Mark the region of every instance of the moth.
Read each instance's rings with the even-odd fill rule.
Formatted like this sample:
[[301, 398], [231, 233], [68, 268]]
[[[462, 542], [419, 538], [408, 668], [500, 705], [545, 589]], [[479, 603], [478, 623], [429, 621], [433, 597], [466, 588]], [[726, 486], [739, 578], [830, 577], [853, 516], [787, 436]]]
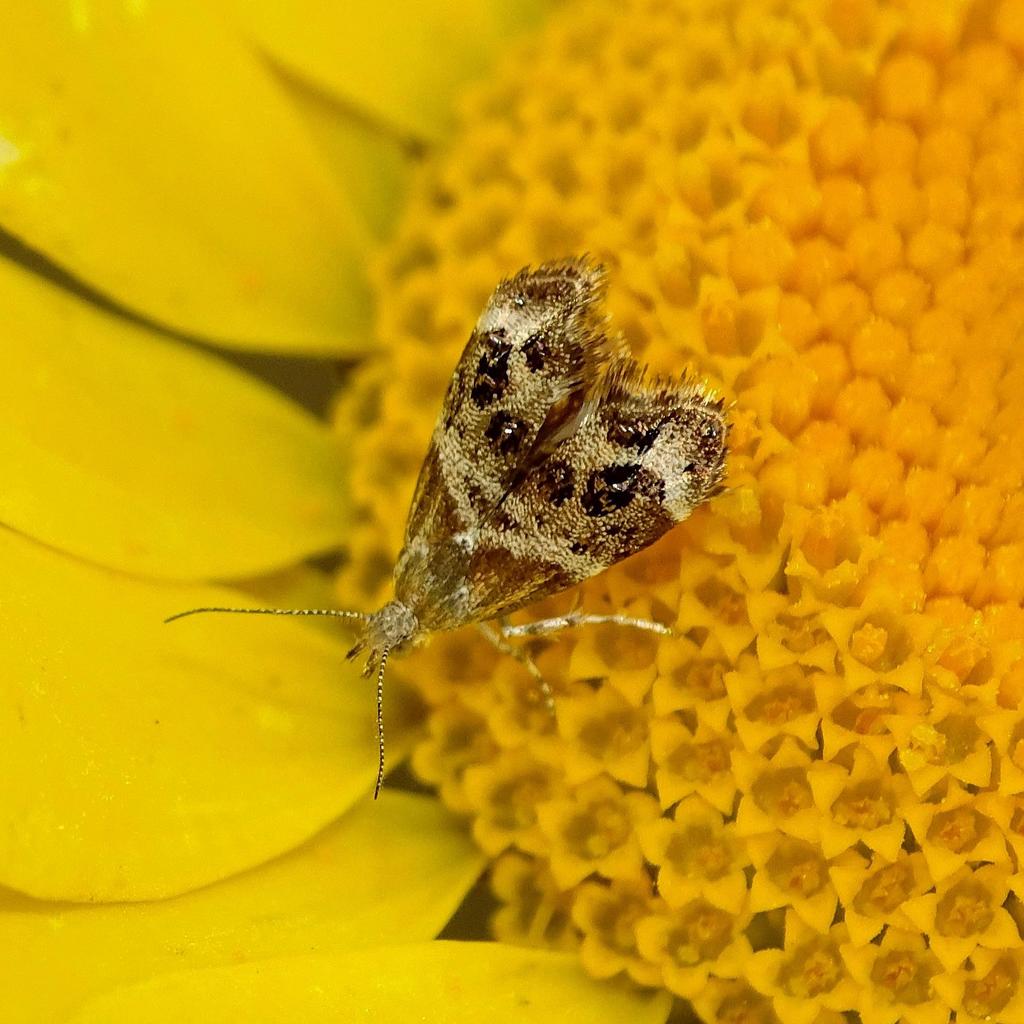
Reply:
[[649, 377], [609, 330], [604, 308], [606, 274], [602, 266], [585, 256], [528, 267], [499, 283], [482, 311], [453, 374], [419, 475], [394, 576], [394, 598], [373, 614], [334, 609], [197, 608], [170, 617], [167, 621], [202, 612], [335, 616], [360, 622], [359, 637], [347, 657], [368, 653], [364, 675], [377, 678], [378, 797], [384, 777], [383, 680], [389, 654], [419, 645], [431, 634], [475, 624], [502, 650], [520, 658], [531, 671], [551, 706], [550, 689], [524, 652], [507, 641], [603, 621], [670, 635], [674, 631], [659, 623], [622, 616], [573, 614], [512, 626], [502, 619], [532, 602], [574, 586], [653, 543], [722, 487], [729, 429], [721, 398], [686, 378]]

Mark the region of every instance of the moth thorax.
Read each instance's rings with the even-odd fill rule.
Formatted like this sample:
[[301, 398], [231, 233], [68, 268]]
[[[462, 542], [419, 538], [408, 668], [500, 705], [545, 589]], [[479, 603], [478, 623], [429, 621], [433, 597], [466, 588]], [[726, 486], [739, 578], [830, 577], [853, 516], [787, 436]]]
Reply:
[[419, 632], [419, 623], [417, 618], [407, 606], [399, 601], [393, 600], [371, 615], [366, 625], [365, 638], [366, 646], [375, 651], [396, 650], [403, 648], [416, 638]]

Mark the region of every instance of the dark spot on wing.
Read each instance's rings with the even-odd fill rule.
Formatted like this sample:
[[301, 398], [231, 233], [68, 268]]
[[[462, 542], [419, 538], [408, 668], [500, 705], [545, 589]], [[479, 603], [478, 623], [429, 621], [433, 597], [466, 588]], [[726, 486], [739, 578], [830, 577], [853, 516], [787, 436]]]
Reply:
[[498, 530], [503, 533], [519, 529], [519, 523], [507, 510], [503, 509], [498, 512], [495, 520], [495, 524]]
[[698, 441], [702, 452], [709, 461], [719, 458], [725, 447], [725, 426], [716, 416], [709, 416], [704, 419], [698, 432]]
[[609, 425], [607, 433], [607, 441], [620, 446], [634, 449], [641, 454], [650, 450], [660, 433], [660, 424], [650, 425], [637, 422], [614, 419]]
[[579, 556], [587, 554], [588, 548], [584, 542], [578, 541], [574, 541], [570, 546], [570, 551], [574, 554]]
[[641, 468], [639, 464], [629, 463], [611, 465], [591, 472], [580, 500], [587, 516], [596, 517], [603, 516], [629, 505], [636, 496], [635, 488], [637, 477]]
[[655, 473], [645, 469], [640, 476], [638, 492], [649, 501], [662, 505], [665, 499], [665, 481]]
[[695, 459], [684, 468], [684, 472], [692, 473], [695, 484], [702, 497], [709, 497], [721, 482], [724, 471], [728, 428], [718, 409], [713, 409], [697, 415], [693, 434], [696, 444]]
[[481, 341], [483, 350], [479, 360], [473, 385], [470, 394], [473, 401], [479, 408], [484, 408], [500, 398], [506, 391], [509, 381], [509, 360], [512, 350], [512, 344], [505, 340], [505, 332], [503, 328], [486, 334]]
[[550, 459], [542, 466], [539, 484], [541, 492], [554, 507], [559, 507], [573, 497], [575, 484], [575, 474], [573, 468], [569, 463], [555, 459]]
[[724, 432], [724, 427], [722, 422], [715, 416], [708, 416], [704, 421], [701, 431], [701, 436], [710, 443], [722, 443]]
[[485, 431], [485, 437], [493, 443], [499, 453], [503, 455], [510, 455], [518, 452], [529, 431], [529, 424], [516, 418], [507, 412], [498, 410], [492, 417]]
[[523, 353], [528, 369], [534, 373], [544, 369], [548, 355], [548, 347], [542, 335], [537, 333], [529, 337], [523, 346]]
[[484, 497], [480, 487], [475, 484], [469, 484], [467, 488], [467, 496], [471, 507], [475, 511], [479, 513], [484, 509], [485, 505]]
[[664, 498], [664, 481], [637, 463], [611, 464], [590, 474], [580, 500], [585, 513], [591, 517], [601, 517], [626, 507], [639, 496], [660, 504]]

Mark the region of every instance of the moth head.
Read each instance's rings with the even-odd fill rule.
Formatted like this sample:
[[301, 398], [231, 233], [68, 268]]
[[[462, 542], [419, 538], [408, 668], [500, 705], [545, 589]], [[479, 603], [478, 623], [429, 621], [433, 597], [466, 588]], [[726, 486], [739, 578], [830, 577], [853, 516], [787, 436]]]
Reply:
[[348, 658], [353, 658], [364, 650], [370, 650], [370, 655], [366, 675], [372, 674], [372, 666], [376, 664], [383, 652], [400, 651], [412, 646], [417, 646], [421, 641], [419, 622], [410, 609], [400, 601], [394, 600], [385, 605], [376, 612], [366, 617], [361, 637], [354, 647], [348, 652]]
[[386, 667], [390, 653], [421, 644], [423, 635], [416, 617], [408, 607], [398, 600], [390, 602], [374, 613], [364, 617], [364, 625], [361, 637], [347, 653], [349, 661], [365, 650], [369, 651], [363, 673], [364, 677], [376, 677], [376, 712], [378, 751], [378, 768], [373, 798], [378, 799], [383, 783], [385, 766], [383, 727], [383, 687]]

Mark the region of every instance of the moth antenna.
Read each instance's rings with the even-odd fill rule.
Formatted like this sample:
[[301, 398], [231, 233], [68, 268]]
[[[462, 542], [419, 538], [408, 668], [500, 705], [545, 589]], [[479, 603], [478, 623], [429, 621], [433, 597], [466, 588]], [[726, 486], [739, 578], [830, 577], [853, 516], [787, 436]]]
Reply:
[[284, 616], [318, 616], [365, 620], [369, 618], [369, 614], [351, 611], [332, 609], [299, 609], [253, 608], [204, 607], [199, 607], [176, 613], [163, 620], [165, 624], [186, 617], [197, 614], [214, 613], [247, 614], [277, 615]]
[[385, 765], [384, 742], [383, 707], [383, 686], [385, 669], [390, 651], [389, 647], [385, 648], [382, 653], [377, 676], [376, 723], [378, 746], [378, 769], [374, 791], [374, 800], [378, 799], [383, 784]]

